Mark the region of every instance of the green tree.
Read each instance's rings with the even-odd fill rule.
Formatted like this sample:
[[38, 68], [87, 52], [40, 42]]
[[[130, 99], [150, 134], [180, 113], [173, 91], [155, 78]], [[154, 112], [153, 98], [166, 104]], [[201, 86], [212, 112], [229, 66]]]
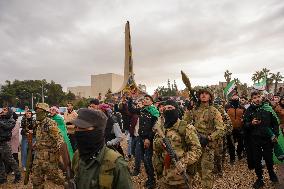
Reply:
[[14, 80], [13, 82], [7, 80], [1, 88], [0, 95], [0, 100], [1, 104], [6, 103], [10, 105], [22, 108], [27, 105], [31, 108], [32, 104], [32, 101], [34, 101], [34, 104], [38, 102], [42, 102], [42, 97], [44, 97], [45, 102], [51, 105], [61, 105], [67, 103], [64, 101], [69, 101], [75, 99], [75, 95], [71, 93], [66, 94], [62, 91], [62, 87], [60, 84], [56, 84], [53, 80], [50, 84], [45, 80], [26, 80], [22, 81], [18, 80]]
[[280, 72], [275, 73], [277, 74], [271, 73], [271, 78], [273, 82], [274, 80], [274, 86], [275, 84], [274, 89], [274, 94], [278, 93], [277, 92], [277, 87], [279, 82], [281, 82], [284, 77], [280, 74]]

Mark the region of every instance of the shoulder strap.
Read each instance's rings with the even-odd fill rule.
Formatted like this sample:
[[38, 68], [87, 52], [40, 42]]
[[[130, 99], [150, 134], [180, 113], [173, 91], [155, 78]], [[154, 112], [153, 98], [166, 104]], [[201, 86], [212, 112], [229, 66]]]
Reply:
[[214, 121], [214, 117], [212, 115], [212, 110], [214, 107], [213, 106], [209, 106], [208, 111], [208, 119], [210, 128], [215, 128]]

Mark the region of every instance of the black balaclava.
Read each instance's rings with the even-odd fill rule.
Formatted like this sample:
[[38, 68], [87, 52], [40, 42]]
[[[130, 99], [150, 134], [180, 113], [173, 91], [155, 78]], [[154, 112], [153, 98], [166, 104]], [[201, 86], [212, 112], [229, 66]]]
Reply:
[[169, 128], [173, 126], [177, 121], [179, 117], [179, 113], [177, 109], [172, 109], [174, 110], [168, 110], [164, 111], [165, 124], [164, 126], [165, 128]]
[[170, 99], [166, 101], [165, 105], [171, 105], [175, 107], [175, 109], [171, 110], [166, 110], [162, 113], [164, 113], [165, 123], [164, 127], [167, 128], [169, 128], [173, 126], [177, 121], [179, 117], [179, 114], [178, 105], [176, 101]]
[[94, 156], [96, 156], [98, 152], [102, 149], [105, 143], [104, 136], [104, 130], [101, 129], [99, 130], [95, 128], [94, 130], [82, 131], [77, 131], [76, 130], [75, 135], [77, 142], [78, 148], [80, 156], [81, 159], [86, 162], [87, 161]]
[[237, 108], [239, 105], [239, 98], [237, 99], [232, 99], [230, 100], [230, 104], [235, 108]]

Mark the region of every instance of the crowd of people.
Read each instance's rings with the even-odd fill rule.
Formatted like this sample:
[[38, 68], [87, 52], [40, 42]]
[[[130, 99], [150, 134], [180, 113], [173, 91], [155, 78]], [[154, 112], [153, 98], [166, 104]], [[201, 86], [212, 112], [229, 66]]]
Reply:
[[[205, 87], [197, 90], [194, 98], [186, 99], [182, 104], [173, 97], [159, 97], [154, 99], [149, 95], [145, 95], [139, 98], [135, 98], [129, 93], [119, 99], [115, 99], [110, 102], [105, 102], [100, 98], [90, 100], [88, 107], [75, 111], [71, 102], [67, 103], [67, 110], [62, 116], [58, 108], [44, 103], [37, 103], [35, 110], [35, 115], [28, 108], [20, 121], [16, 115], [7, 104], [0, 114], [0, 184], [7, 183], [7, 174], [13, 173], [15, 177], [14, 183], [18, 183], [23, 178], [21, 171], [31, 173], [31, 181], [34, 189], [43, 189], [46, 178], [59, 185], [67, 185], [71, 188], [70, 183], [75, 184], [78, 189], [97, 188], [113, 188], [122, 189], [133, 188], [132, 178], [141, 174], [141, 166], [144, 165], [147, 177], [144, 187], [149, 189], [158, 188], [187, 188], [193, 186], [200, 179], [200, 188], [207, 189], [213, 188], [214, 182], [214, 176], [222, 177], [227, 154], [232, 165], [237, 161], [245, 158], [249, 169], [254, 170], [257, 178], [252, 187], [257, 189], [264, 186], [263, 169], [265, 163], [271, 182], [278, 183], [278, 178], [274, 170], [274, 161], [284, 161], [283, 141], [284, 123], [284, 98], [276, 94], [270, 99], [259, 91], [252, 91], [249, 99], [238, 94], [237, 90], [225, 101], [219, 97], [215, 98], [210, 88]], [[73, 164], [65, 165], [61, 157], [67, 154]], [[70, 178], [65, 174], [69, 165], [75, 177]], [[123, 149], [121, 144], [123, 139], [127, 139], [127, 148]], [[129, 168], [129, 161], [134, 161], [134, 167]], [[67, 145], [66, 151], [62, 150], [62, 143]], [[19, 144], [19, 133], [22, 137]], [[21, 157], [19, 162], [19, 148]]]

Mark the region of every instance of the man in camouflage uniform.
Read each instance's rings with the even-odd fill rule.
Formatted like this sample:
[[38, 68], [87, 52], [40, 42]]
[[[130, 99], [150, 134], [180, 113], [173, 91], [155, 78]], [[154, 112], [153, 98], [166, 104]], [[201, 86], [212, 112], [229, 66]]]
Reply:
[[214, 173], [219, 174], [221, 177], [222, 175], [222, 174], [224, 166], [225, 156], [227, 149], [227, 140], [226, 136], [229, 136], [230, 138], [232, 131], [232, 123], [229, 116], [222, 105], [222, 101], [218, 100], [220, 99], [215, 99], [214, 102], [214, 107], [221, 113], [224, 125], [225, 125], [225, 130], [224, 135], [222, 138], [218, 139], [218, 146], [219, 147], [215, 148], [214, 159]]
[[37, 103], [36, 106], [37, 132], [36, 130], [36, 154], [32, 171], [33, 175], [32, 180], [33, 185], [33, 189], [44, 189], [45, 176], [47, 176], [47, 179], [53, 181], [55, 184], [62, 185], [64, 184], [64, 179], [58, 167], [59, 159], [59, 151], [60, 147], [63, 142], [63, 139], [57, 126], [56, 122], [47, 117], [49, 110], [48, 104], [44, 103]]
[[197, 106], [185, 115], [184, 119], [190, 123], [194, 125], [198, 133], [202, 147], [202, 154], [197, 166], [197, 170], [201, 178], [202, 188], [205, 189], [209, 189], [213, 188], [213, 183], [214, 155], [215, 149], [218, 145], [218, 139], [222, 138], [224, 134], [225, 130], [225, 126], [223, 122], [221, 114], [216, 108], [212, 106], [213, 94], [210, 89], [207, 87], [199, 89], [197, 94], [198, 100]]
[[164, 130], [164, 135], [169, 139], [172, 146], [179, 159], [176, 165], [171, 160], [169, 155], [165, 149], [160, 135], [156, 135], [154, 143], [154, 148], [155, 154], [154, 163], [156, 172], [159, 179], [158, 184], [159, 188], [164, 189], [181, 188], [186, 188], [186, 184], [183, 177], [181, 173], [193, 164], [200, 158], [201, 154], [201, 146], [195, 129], [193, 125], [188, 125], [187, 122], [179, 120], [178, 107], [177, 103], [172, 100], [168, 100], [165, 106], [163, 111], [165, 122], [163, 126], [157, 124], [155, 127], [161, 127], [161, 130]]

